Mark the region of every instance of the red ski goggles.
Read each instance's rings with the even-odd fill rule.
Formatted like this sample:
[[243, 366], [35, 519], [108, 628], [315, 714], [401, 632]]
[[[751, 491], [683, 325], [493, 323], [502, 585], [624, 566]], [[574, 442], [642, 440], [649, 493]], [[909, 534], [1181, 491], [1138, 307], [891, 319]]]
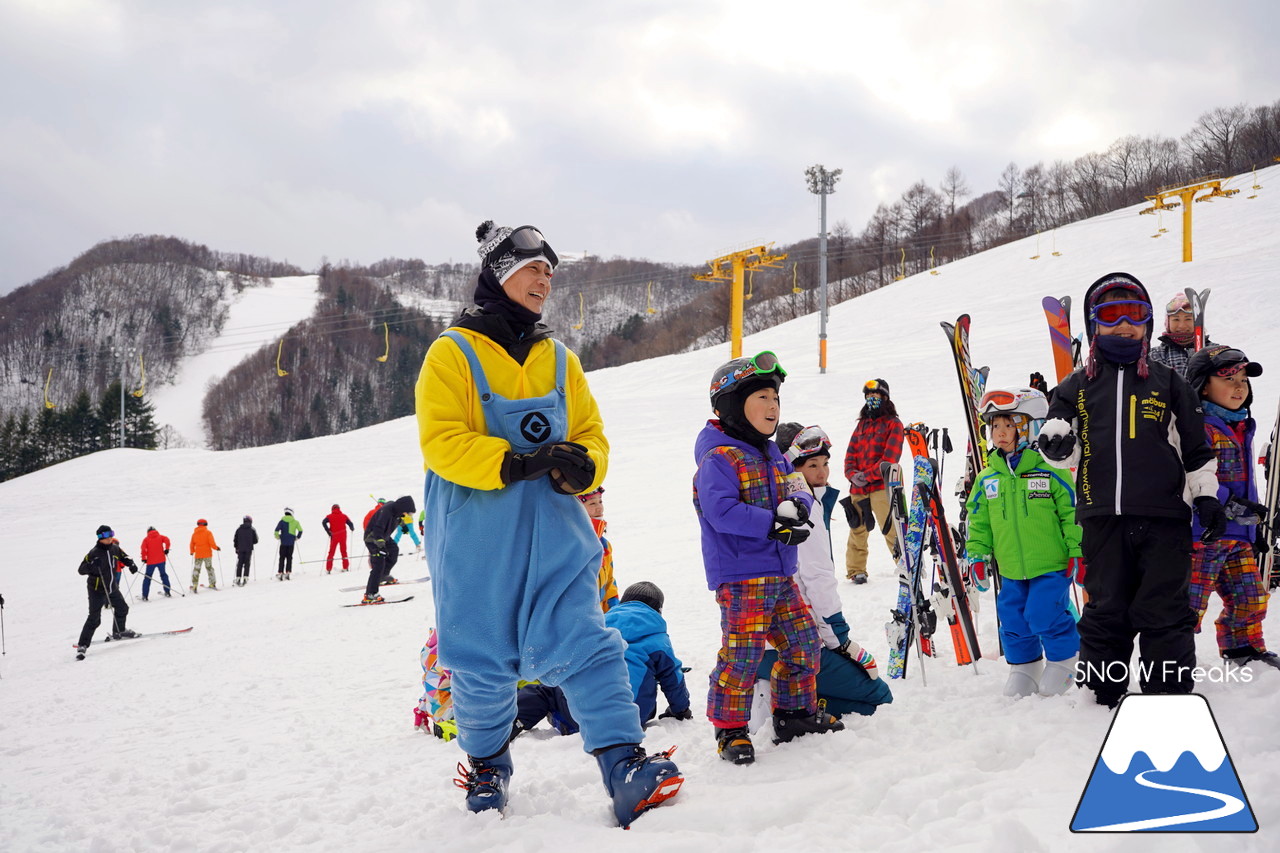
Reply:
[[1127, 322], [1133, 325], [1142, 325], [1150, 322], [1152, 318], [1152, 309], [1150, 303], [1140, 300], [1116, 300], [1095, 305], [1091, 313], [1091, 319], [1101, 325], [1109, 327], [1115, 326], [1122, 322]]

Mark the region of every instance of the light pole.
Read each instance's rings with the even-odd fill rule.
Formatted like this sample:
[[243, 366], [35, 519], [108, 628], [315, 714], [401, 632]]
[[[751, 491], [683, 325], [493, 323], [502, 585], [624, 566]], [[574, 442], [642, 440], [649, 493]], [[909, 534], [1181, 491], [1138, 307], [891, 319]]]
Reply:
[[828, 171], [823, 165], [815, 165], [805, 170], [809, 191], [820, 196], [821, 200], [820, 265], [820, 328], [819, 359], [820, 373], [825, 374], [827, 362], [827, 321], [828, 307], [826, 197], [834, 192], [834, 187], [843, 170], [839, 169]]

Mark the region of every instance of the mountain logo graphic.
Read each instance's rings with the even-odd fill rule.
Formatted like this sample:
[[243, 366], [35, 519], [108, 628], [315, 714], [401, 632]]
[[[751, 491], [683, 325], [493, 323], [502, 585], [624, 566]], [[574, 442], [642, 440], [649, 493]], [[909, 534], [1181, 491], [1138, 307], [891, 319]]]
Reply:
[[1206, 698], [1200, 695], [1132, 695], [1123, 698], [1109, 729], [1069, 827], [1074, 832], [1255, 832], [1259, 827]]

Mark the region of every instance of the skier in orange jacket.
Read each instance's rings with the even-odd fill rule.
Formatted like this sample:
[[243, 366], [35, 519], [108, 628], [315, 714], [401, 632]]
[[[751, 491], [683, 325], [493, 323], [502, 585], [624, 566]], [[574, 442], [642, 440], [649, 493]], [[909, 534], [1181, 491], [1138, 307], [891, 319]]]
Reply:
[[198, 520], [197, 525], [192, 534], [190, 544], [190, 552], [194, 559], [191, 583], [191, 592], [195, 595], [198, 591], [201, 567], [207, 568], [210, 589], [217, 589], [216, 578], [212, 562], [212, 552], [221, 550], [217, 544], [212, 533], [208, 528], [208, 521], [202, 518]]

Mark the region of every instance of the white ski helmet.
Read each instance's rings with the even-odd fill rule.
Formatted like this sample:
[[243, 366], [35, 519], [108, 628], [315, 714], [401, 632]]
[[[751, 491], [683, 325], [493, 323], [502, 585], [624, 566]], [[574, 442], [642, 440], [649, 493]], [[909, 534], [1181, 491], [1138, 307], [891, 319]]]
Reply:
[[1027, 387], [1011, 387], [988, 390], [981, 399], [978, 408], [979, 418], [989, 427], [992, 418], [997, 415], [1010, 416], [1018, 432], [1018, 449], [1022, 450], [1034, 443], [1048, 413], [1048, 400], [1040, 390]]

